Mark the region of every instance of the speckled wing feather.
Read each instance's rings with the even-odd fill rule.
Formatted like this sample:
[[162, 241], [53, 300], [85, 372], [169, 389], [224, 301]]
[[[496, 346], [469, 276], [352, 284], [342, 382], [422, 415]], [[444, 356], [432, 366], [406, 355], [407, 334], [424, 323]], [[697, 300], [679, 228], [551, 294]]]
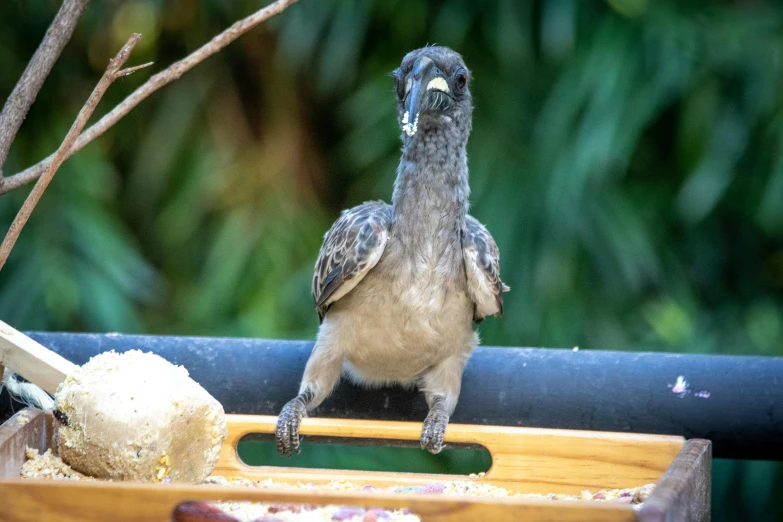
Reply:
[[325, 235], [323, 244], [316, 263], [312, 284], [312, 292], [321, 322], [330, 305], [352, 290], [377, 263], [381, 257], [387, 242], [392, 218], [392, 207], [381, 200], [365, 203], [351, 209], [343, 211], [340, 217]]
[[465, 227], [462, 234], [462, 246], [469, 291], [474, 304], [474, 321], [478, 324], [487, 316], [492, 315], [499, 316], [503, 314], [503, 293], [511, 289], [500, 280], [499, 250], [493, 238], [486, 228], [472, 216], [467, 216]]

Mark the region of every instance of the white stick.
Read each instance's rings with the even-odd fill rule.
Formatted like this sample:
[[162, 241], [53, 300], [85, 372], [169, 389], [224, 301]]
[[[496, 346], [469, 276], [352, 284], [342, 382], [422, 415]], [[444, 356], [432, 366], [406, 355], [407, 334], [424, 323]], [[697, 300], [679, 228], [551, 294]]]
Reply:
[[0, 320], [0, 366], [6, 366], [6, 374], [13, 371], [49, 393], [54, 394], [59, 384], [76, 369], [76, 365], [38, 343]]

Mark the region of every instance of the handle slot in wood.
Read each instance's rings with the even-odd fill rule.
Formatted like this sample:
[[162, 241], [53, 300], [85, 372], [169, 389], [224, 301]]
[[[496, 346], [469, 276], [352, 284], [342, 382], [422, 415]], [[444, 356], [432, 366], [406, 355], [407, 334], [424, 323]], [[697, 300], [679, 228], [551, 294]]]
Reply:
[[273, 434], [248, 434], [240, 439], [237, 449], [240, 461], [249, 466], [271, 466], [283, 468], [322, 468], [334, 470], [336, 475], [345, 470], [370, 471], [385, 471], [397, 473], [439, 473], [452, 476], [452, 480], [459, 480], [471, 474], [485, 473], [490, 469], [492, 461], [490, 452], [481, 445], [460, 443], [448, 444], [438, 456], [422, 452], [419, 441], [315, 436], [302, 438], [301, 453], [289, 458], [280, 456], [277, 452]]
[[[492, 465], [484, 477], [470, 479], [505, 487], [515, 492], [534, 493], [579, 493], [582, 489], [624, 488], [657, 482], [683, 446], [685, 440], [681, 437], [526, 428], [450, 424], [446, 431], [446, 444], [467, 444], [484, 446], [491, 454]], [[270, 416], [228, 415], [228, 437], [214, 474], [293, 483], [302, 482], [318, 484], [340, 479], [359, 484], [369, 484], [378, 487], [425, 484], [430, 482], [456, 480], [454, 475], [362, 471], [341, 471], [306, 468], [285, 468], [270, 466], [249, 466], [240, 460], [237, 451], [237, 442], [250, 433], [274, 434], [277, 417]], [[306, 437], [324, 437], [328, 438], [419, 441], [421, 423], [317, 418], [305, 418], [301, 425], [301, 434]]]

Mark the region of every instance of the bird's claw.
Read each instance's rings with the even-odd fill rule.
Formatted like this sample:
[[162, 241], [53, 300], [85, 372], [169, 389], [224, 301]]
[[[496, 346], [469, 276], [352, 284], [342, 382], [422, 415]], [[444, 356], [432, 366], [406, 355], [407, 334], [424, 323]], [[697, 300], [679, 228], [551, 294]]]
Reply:
[[442, 450], [445, 432], [449, 421], [449, 416], [443, 408], [432, 408], [429, 412], [424, 422], [421, 438], [421, 447], [433, 454], [437, 454]]
[[301, 399], [295, 398], [287, 403], [281, 411], [278, 418], [275, 435], [277, 450], [281, 455], [291, 457], [293, 452], [300, 453], [300, 444], [299, 429], [302, 418], [306, 416], [306, 407]]

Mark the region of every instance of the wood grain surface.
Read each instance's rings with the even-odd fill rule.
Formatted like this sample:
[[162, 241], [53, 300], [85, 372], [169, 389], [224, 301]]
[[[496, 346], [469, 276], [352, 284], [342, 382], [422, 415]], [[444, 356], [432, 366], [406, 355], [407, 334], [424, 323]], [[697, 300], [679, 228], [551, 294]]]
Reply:
[[639, 515], [640, 522], [666, 522], [671, 521], [694, 522], [710, 522], [711, 490], [711, 441], [700, 439], [688, 440], [676, 459], [664, 474], [653, 493], [642, 506]]
[[[40, 410], [26, 408], [13, 416], [0, 426], [0, 478], [19, 478], [22, 465], [25, 461], [25, 451], [27, 447], [35, 448], [41, 451], [45, 450], [50, 440], [50, 435], [47, 430], [46, 417]], [[4, 485], [0, 483], [0, 490]]]
[[[682, 437], [580, 431], [451, 424], [447, 429], [445, 442], [478, 444], [487, 448], [492, 458], [492, 464], [485, 476], [471, 480], [491, 483], [521, 493], [558, 493], [579, 494], [583, 489], [626, 488], [657, 482], [683, 447], [684, 441]], [[351, 482], [378, 486], [419, 484], [436, 480], [469, 479], [452, 475], [427, 475], [415, 473], [344, 471], [258, 466], [249, 466], [240, 461], [235, 447], [241, 437], [251, 433], [273, 433], [277, 418], [269, 416], [227, 415], [229, 434], [214, 474], [259, 479], [271, 478], [287, 482], [328, 482], [337, 476]], [[421, 424], [408, 422], [307, 418], [301, 424], [301, 435], [313, 436], [371, 439], [419, 440]]]
[[[278, 504], [343, 505], [411, 510], [427, 522], [497, 521], [634, 522], [638, 516], [630, 505], [624, 504], [508, 498], [452, 497], [417, 494], [374, 492], [253, 489], [171, 484], [153, 485], [126, 483], [22, 480], [18, 478], [26, 447], [46, 448], [50, 434], [51, 419], [38, 410], [24, 409], [0, 428], [0, 522], [76, 522], [130, 522], [171, 521], [174, 508], [183, 501], [213, 501], [218, 500], [272, 502]], [[485, 445], [493, 457], [492, 467], [484, 477], [476, 479], [523, 492], [576, 492], [585, 488], [631, 487], [662, 479], [659, 505], [654, 502], [648, 513], [669, 513], [691, 497], [703, 503], [704, 493], [679, 486], [691, 466], [700, 466], [711, 458], [708, 452], [698, 454], [694, 445], [676, 437], [464, 425], [454, 424], [447, 431], [447, 442]], [[229, 433], [216, 474], [288, 481], [321, 482], [341, 478], [359, 483], [388, 484], [421, 484], [436, 480], [453, 480], [461, 477], [433, 475], [251, 467], [239, 461], [235, 444], [247, 433], [269, 433], [274, 429], [275, 417], [228, 415]], [[356, 421], [315, 418], [304, 420], [301, 433], [311, 436], [372, 439], [418, 440], [421, 424], [408, 422]], [[663, 520], [706, 520], [701, 518], [647, 518], [645, 522]]]
[[168, 522], [176, 505], [185, 500], [221, 500], [269, 502], [281, 504], [349, 505], [395, 509], [405, 508], [418, 515], [426, 522], [463, 522], [480, 520], [498, 522], [524, 521], [529, 522], [559, 521], [566, 522], [635, 522], [635, 515], [630, 505], [619, 505], [564, 501], [467, 498], [387, 493], [368, 493], [309, 491], [280, 491], [257, 489], [228, 488], [215, 486], [157, 485], [42, 481], [38, 482], [16, 480], [0, 483], [0, 521], [27, 522]]

